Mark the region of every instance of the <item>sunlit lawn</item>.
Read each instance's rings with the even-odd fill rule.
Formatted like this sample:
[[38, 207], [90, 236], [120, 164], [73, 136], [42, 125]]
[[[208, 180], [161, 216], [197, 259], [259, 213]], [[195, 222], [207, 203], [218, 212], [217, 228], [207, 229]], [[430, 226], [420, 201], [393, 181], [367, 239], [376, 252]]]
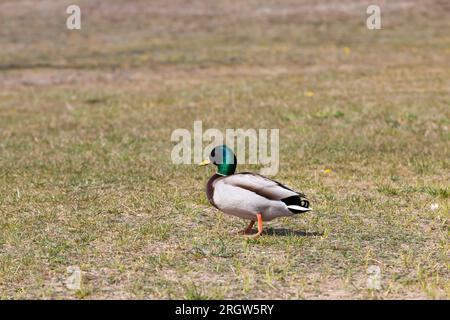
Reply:
[[[83, 14], [82, 31], [67, 31], [65, 25], [67, 1], [46, 1], [36, 7], [28, 1], [0, 2], [0, 298], [271, 298], [276, 299], [327, 298], [449, 298], [450, 120], [450, 17], [445, 2], [391, 1], [383, 9], [383, 30], [369, 31], [365, 25], [367, 1], [338, 2], [334, 5], [310, 1], [216, 1], [212, 2], [112, 1], [79, 1]], [[206, 128], [280, 129], [280, 171], [274, 178], [309, 195], [313, 213], [269, 222], [262, 237], [256, 241], [235, 235], [246, 223], [217, 211], [209, 205], [203, 189], [213, 169], [171, 164], [171, 132], [178, 128], [192, 129], [195, 120], [201, 120]], [[68, 266], [79, 266], [84, 275], [80, 290], [69, 290], [65, 284]], [[378, 266], [381, 271], [381, 290], [367, 290], [367, 267]], [[242, 165], [237, 169], [258, 171], [260, 166]]]

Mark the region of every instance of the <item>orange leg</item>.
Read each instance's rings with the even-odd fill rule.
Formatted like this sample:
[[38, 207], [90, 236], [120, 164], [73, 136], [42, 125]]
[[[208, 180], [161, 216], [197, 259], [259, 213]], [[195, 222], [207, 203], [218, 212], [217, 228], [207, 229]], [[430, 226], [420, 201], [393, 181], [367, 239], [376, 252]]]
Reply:
[[262, 214], [260, 213], [257, 214], [258, 226], [258, 232], [254, 235], [251, 237], [255, 238], [259, 237], [262, 234], [263, 230], [263, 225]]
[[255, 222], [256, 221], [250, 221], [249, 225], [243, 230], [238, 233], [241, 234], [248, 235], [252, 233], [252, 229]]

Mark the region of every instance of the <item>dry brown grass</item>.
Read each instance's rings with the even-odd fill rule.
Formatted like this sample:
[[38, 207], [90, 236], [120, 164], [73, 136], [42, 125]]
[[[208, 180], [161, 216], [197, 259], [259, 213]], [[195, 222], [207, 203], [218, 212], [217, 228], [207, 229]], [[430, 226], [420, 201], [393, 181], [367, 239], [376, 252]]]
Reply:
[[[0, 297], [5, 299], [32, 298], [259, 298], [289, 299], [304, 298], [449, 298], [450, 64], [449, 10], [446, 1], [391, 1], [382, 7], [384, 29], [370, 32], [365, 26], [365, 8], [371, 1], [337, 1], [326, 4], [313, 1], [151, 1], [79, 1], [83, 15], [81, 32], [65, 30], [65, 8], [71, 1], [0, 1]], [[194, 120], [202, 120], [205, 128], [280, 128], [281, 166], [277, 179], [308, 194], [315, 212], [304, 216], [270, 222], [266, 235], [255, 241], [232, 235], [245, 224], [208, 206], [203, 187], [212, 172], [192, 166], [175, 166], [170, 163], [170, 133], [177, 128], [191, 129]], [[64, 286], [67, 266], [78, 265], [84, 273], [82, 289], [74, 292]], [[379, 265], [383, 274], [381, 291], [367, 291], [366, 272], [368, 265]], [[431, 203], [439, 203], [437, 211], [430, 210]], [[251, 166], [241, 166], [239, 170], [257, 170]], [[313, 97], [304, 96], [306, 91], [315, 92]]]

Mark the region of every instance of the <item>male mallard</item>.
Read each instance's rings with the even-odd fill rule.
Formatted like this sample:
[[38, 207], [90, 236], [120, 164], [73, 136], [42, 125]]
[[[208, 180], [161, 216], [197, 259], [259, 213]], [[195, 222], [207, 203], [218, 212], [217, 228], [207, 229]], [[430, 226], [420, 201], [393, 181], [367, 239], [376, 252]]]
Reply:
[[276, 181], [270, 179], [261, 175], [249, 172], [235, 173], [237, 162], [236, 157], [232, 150], [225, 145], [221, 145], [212, 150], [208, 160], [204, 161], [198, 165], [205, 165], [212, 163], [217, 166], [218, 170], [209, 180], [206, 187], [207, 198], [212, 205], [225, 213], [246, 219], [251, 220], [247, 228], [241, 232], [244, 234], [251, 234], [254, 223], [258, 220], [258, 231], [255, 237], [257, 237], [263, 232], [263, 221], [269, 221], [275, 218], [285, 216], [289, 216], [310, 211], [309, 203], [304, 194], [293, 190]]

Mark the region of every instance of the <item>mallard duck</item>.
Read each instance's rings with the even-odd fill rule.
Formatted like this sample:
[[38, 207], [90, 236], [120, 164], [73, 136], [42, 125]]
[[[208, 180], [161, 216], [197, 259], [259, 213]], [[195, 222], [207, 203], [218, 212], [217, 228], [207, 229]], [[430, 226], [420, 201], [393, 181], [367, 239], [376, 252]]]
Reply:
[[291, 216], [295, 214], [305, 213], [312, 210], [309, 206], [309, 202], [304, 194], [293, 190], [276, 181], [255, 173], [247, 172], [235, 173], [237, 162], [236, 156], [230, 148], [225, 145], [214, 147], [210, 154], [209, 159], [205, 160], [198, 165], [202, 166], [212, 163], [217, 166], [217, 171], [208, 181], [206, 187], [206, 194], [209, 201], [214, 207], [227, 214], [233, 215], [250, 221], [249, 225], [240, 233], [245, 234], [251, 234], [255, 222], [258, 222], [258, 231], [253, 237], [259, 237], [263, 230], [263, 221], [269, 221], [278, 217]]

